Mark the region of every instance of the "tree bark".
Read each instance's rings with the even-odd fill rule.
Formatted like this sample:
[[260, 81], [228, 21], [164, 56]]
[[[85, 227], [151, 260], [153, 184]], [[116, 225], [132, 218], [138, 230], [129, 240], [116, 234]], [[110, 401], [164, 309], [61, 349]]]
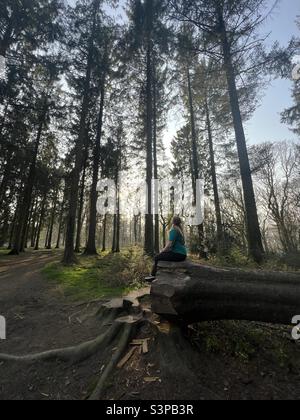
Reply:
[[103, 224], [103, 237], [102, 248], [102, 252], [105, 252], [106, 250], [106, 239], [107, 223], [107, 214], [104, 215]]
[[[158, 182], [158, 169], [157, 136], [157, 90], [155, 66], [153, 62], [153, 150], [154, 172], [154, 179]], [[154, 217], [154, 249], [156, 254], [158, 254], [160, 250], [160, 228], [158, 208], [158, 202], [155, 207], [156, 211]], [[159, 191], [155, 191], [155, 199], [158, 201], [158, 197]]]
[[219, 17], [220, 33], [227, 79], [232, 113], [235, 132], [239, 158], [245, 205], [248, 239], [249, 253], [257, 263], [261, 263], [264, 257], [264, 251], [259, 223], [255, 196], [251, 171], [244, 130], [239, 103], [239, 99], [237, 89], [234, 69], [232, 61], [231, 47], [228, 39], [226, 27], [223, 17], [222, 11], [218, 11]]
[[22, 211], [19, 215], [19, 219], [16, 225], [14, 241], [13, 248], [10, 254], [19, 254], [20, 251], [24, 251], [24, 247], [22, 243], [22, 239], [24, 239], [26, 231], [28, 218], [31, 204], [32, 196], [36, 174], [36, 167], [37, 157], [42, 135], [43, 130], [48, 110], [48, 101], [46, 93], [45, 96], [43, 106], [39, 120], [39, 125], [32, 158], [29, 170], [28, 178], [25, 187], [22, 202]]
[[47, 245], [46, 248], [50, 250], [52, 249], [52, 243], [54, 224], [56, 215], [57, 203], [58, 189], [55, 194], [55, 197], [53, 203], [53, 207], [51, 216], [49, 232]]
[[37, 232], [36, 239], [35, 250], [39, 250], [39, 245], [41, 233], [45, 216], [46, 204], [47, 198], [47, 194], [45, 194], [42, 201], [40, 218], [38, 227]]
[[61, 204], [60, 214], [59, 216], [58, 231], [57, 236], [56, 249], [59, 249], [60, 247], [61, 238], [62, 230], [64, 222], [64, 214], [65, 210], [66, 194], [67, 196], [66, 189], [66, 185], [65, 188], [63, 200]]
[[146, 24], [147, 36], [147, 51], [146, 55], [147, 69], [146, 94], [146, 136], [147, 140], [146, 149], [147, 160], [146, 165], [147, 165], [146, 172], [146, 180], [148, 188], [147, 199], [147, 213], [145, 216], [145, 244], [144, 248], [147, 255], [152, 256], [154, 252], [153, 224], [152, 203], [152, 190], [153, 168], [153, 103], [152, 80], [152, 54], [153, 50], [152, 39], [153, 13], [153, 7], [152, 2], [148, 1], [146, 3], [146, 14], [147, 20]]
[[[189, 108], [190, 114], [190, 120], [192, 136], [192, 159], [193, 163], [192, 174], [192, 179], [194, 200], [194, 204], [196, 205], [197, 197], [197, 193], [196, 189], [197, 185], [197, 181], [200, 177], [200, 168], [198, 154], [198, 146], [196, 126], [195, 117], [193, 95], [191, 81], [190, 69], [188, 67], [187, 71], [188, 89]], [[199, 246], [200, 256], [202, 255], [204, 248], [204, 227], [203, 223], [198, 226]]]
[[83, 160], [82, 159], [82, 150], [84, 146], [86, 134], [86, 125], [89, 109], [91, 76], [92, 72], [94, 49], [94, 41], [97, 24], [97, 17], [100, 4], [100, 0], [94, 0], [94, 14], [92, 28], [89, 43], [84, 89], [81, 111], [80, 124], [79, 133], [75, 148], [75, 166], [70, 178], [70, 189], [69, 210], [67, 219], [66, 234], [65, 253], [64, 251], [63, 263], [67, 265], [71, 265], [77, 262], [77, 261], [74, 251], [74, 242], [76, 219], [76, 215], [78, 203], [78, 197], [80, 177], [80, 173], [82, 169]]
[[114, 254], [116, 247], [116, 238], [117, 222], [117, 214], [114, 214], [113, 219], [113, 224], [112, 241], [112, 251]]
[[50, 227], [51, 222], [48, 217], [48, 222], [47, 226], [46, 235], [44, 247], [46, 250], [48, 243], [48, 239], [49, 237]]
[[100, 161], [102, 132], [105, 97], [105, 73], [102, 79], [100, 91], [100, 105], [98, 118], [97, 131], [95, 142], [94, 154], [93, 171], [93, 176], [91, 189], [90, 196], [90, 212], [89, 229], [87, 245], [85, 252], [86, 255], [97, 255], [96, 240], [97, 214], [97, 200], [98, 196], [97, 191], [97, 186], [98, 182]]
[[113, 250], [117, 253], [120, 253], [120, 236], [121, 220], [120, 207], [120, 203], [119, 190], [118, 192], [117, 205], [117, 209], [116, 226], [116, 239], [115, 250]]
[[215, 159], [214, 145], [213, 140], [211, 122], [208, 100], [206, 96], [205, 104], [206, 120], [207, 126], [207, 130], [209, 146], [210, 157], [211, 173], [214, 195], [214, 199], [215, 211], [217, 227], [217, 235], [218, 249], [220, 253], [223, 253], [224, 245], [224, 235], [222, 222], [220, 201], [217, 177]]
[[295, 315], [300, 314], [300, 275], [290, 273], [254, 271], [245, 271], [233, 269], [221, 269], [197, 265], [188, 263], [160, 263], [157, 279], [153, 284], [151, 291], [153, 312], [171, 320], [189, 323], [218, 320], [242, 320], [291, 325], [292, 319]]
[[34, 208], [31, 225], [30, 236], [30, 247], [33, 248], [34, 248], [35, 243], [36, 231], [37, 227], [38, 211], [38, 198], [37, 198], [35, 203]]
[[82, 214], [83, 216], [84, 202], [86, 174], [87, 156], [86, 154], [82, 176], [81, 182], [80, 193], [79, 206], [77, 220], [77, 225], [76, 240], [75, 251], [76, 253], [80, 253], [81, 247], [81, 235], [82, 231], [83, 219]]

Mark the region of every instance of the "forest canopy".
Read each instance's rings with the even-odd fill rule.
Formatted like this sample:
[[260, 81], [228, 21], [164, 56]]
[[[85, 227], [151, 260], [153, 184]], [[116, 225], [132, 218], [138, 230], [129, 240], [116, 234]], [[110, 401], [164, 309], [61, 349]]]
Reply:
[[[110, 249], [117, 254], [123, 246], [136, 245], [143, 247], [146, 254], [152, 255], [166, 244], [168, 228], [175, 213], [186, 220], [185, 230], [190, 253], [202, 256], [209, 255], [232, 260], [249, 258], [259, 264], [268, 256], [285, 259], [287, 265], [299, 266], [300, 230], [300, 142], [283, 138], [281, 142], [266, 138], [264, 143], [253, 145], [246, 140], [245, 125], [257, 107], [269, 82], [275, 78], [292, 79], [294, 58], [299, 52], [299, 37], [294, 37], [287, 46], [271, 45], [264, 34], [264, 24], [276, 9], [276, 3], [258, 0], [195, 0], [191, 1], [153, 0], [129, 0], [124, 4], [115, 0], [80, 0], [69, 2], [58, 0], [2, 0], [0, 15], [0, 51], [1, 59], [0, 106], [0, 247], [8, 248], [11, 254], [19, 254], [29, 248], [64, 248], [64, 264], [77, 263], [76, 253], [91, 255]], [[137, 202], [141, 195], [141, 181], [148, 183], [176, 179], [182, 191], [191, 190], [190, 202], [179, 211], [173, 185], [166, 184], [164, 189], [145, 190], [143, 203]], [[300, 115], [299, 78], [293, 81], [292, 107], [282, 110], [282, 120], [299, 137]], [[191, 226], [187, 217], [197, 200], [200, 178], [204, 181], [203, 223]], [[171, 120], [177, 112], [183, 124], [169, 145], [164, 141]], [[111, 191], [99, 180], [111, 180], [116, 187]], [[119, 206], [125, 194], [127, 198], [127, 209]], [[131, 210], [145, 205], [147, 214]], [[96, 211], [100, 199], [106, 211]], [[111, 210], [111, 199], [115, 204]]]

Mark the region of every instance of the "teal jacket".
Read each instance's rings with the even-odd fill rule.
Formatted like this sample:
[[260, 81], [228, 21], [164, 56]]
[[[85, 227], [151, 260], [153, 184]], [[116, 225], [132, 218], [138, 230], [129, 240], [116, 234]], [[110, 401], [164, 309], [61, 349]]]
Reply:
[[169, 235], [169, 241], [173, 243], [172, 248], [171, 247], [172, 252], [180, 254], [187, 256], [187, 249], [185, 245], [185, 241], [184, 238], [177, 229], [173, 228], [172, 228]]

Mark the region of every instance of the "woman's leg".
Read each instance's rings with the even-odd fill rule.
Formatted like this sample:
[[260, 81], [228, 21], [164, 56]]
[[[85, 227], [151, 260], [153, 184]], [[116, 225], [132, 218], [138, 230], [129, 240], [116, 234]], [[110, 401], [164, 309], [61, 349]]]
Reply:
[[161, 261], [172, 262], [181, 262], [185, 261], [187, 257], [181, 254], [179, 254], [175, 253], [171, 251], [169, 252], [164, 252], [160, 254], [158, 254], [155, 258], [155, 262], [152, 271], [151, 275], [154, 277], [156, 276], [157, 272], [158, 263]]

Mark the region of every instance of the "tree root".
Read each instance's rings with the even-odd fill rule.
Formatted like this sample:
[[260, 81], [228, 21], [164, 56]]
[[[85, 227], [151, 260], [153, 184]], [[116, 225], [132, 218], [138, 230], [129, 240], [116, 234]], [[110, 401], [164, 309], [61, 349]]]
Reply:
[[60, 349], [56, 349], [40, 353], [30, 355], [20, 356], [11, 355], [5, 354], [0, 354], [0, 361], [27, 362], [48, 361], [55, 360], [59, 360], [65, 362], [69, 362], [73, 364], [86, 360], [98, 351], [105, 345], [107, 345], [113, 340], [120, 330], [122, 326], [119, 322], [115, 322], [110, 329], [109, 329], [104, 333], [100, 335], [95, 339], [81, 344], [77, 346], [74, 346]]
[[135, 329], [136, 324], [132, 323], [133, 324], [126, 324], [122, 332], [119, 342], [117, 346], [117, 350], [115, 352], [112, 356], [110, 361], [103, 372], [94, 390], [89, 399], [90, 400], [97, 400], [101, 399], [106, 382], [109, 377], [114, 369], [121, 358], [127, 347]]
[[95, 339], [76, 346], [56, 349], [39, 353], [20, 356], [5, 354], [0, 354], [0, 362], [9, 362], [30, 363], [52, 361], [57, 361], [68, 362], [72, 364], [78, 363], [88, 359], [103, 349], [102, 356], [103, 362], [110, 358], [90, 398], [92, 400], [99, 400], [103, 392], [106, 381], [124, 353], [134, 333], [136, 333], [138, 326], [142, 324], [144, 320], [142, 311], [137, 312], [132, 303], [126, 298], [122, 299], [115, 299], [105, 304], [97, 311], [96, 316], [99, 322], [99, 329], [104, 332]]
[[202, 364], [200, 358], [189, 342], [184, 337], [180, 328], [176, 325], [164, 322], [159, 323], [151, 311], [140, 302], [140, 298], [144, 296], [141, 291], [141, 296], [128, 297], [119, 299], [115, 299], [101, 306], [95, 315], [99, 323], [99, 329], [103, 333], [93, 340], [75, 346], [63, 348], [22, 356], [0, 354], [0, 362], [11, 362], [30, 363], [52, 361], [60, 361], [75, 364], [86, 360], [95, 355], [100, 358], [102, 370], [96, 386], [89, 396], [88, 400], [99, 400], [105, 396], [107, 382], [113, 377], [115, 369], [133, 338], [140, 332], [154, 337], [158, 347], [156, 351], [160, 360], [161, 375], [163, 382], [168, 383], [168, 394], [165, 395], [165, 399], [169, 399], [171, 395], [181, 395], [188, 387], [192, 389], [196, 386], [201, 395], [206, 396], [210, 399], [218, 399], [217, 395], [206, 388], [202, 383], [202, 379], [196, 375], [196, 365]]

